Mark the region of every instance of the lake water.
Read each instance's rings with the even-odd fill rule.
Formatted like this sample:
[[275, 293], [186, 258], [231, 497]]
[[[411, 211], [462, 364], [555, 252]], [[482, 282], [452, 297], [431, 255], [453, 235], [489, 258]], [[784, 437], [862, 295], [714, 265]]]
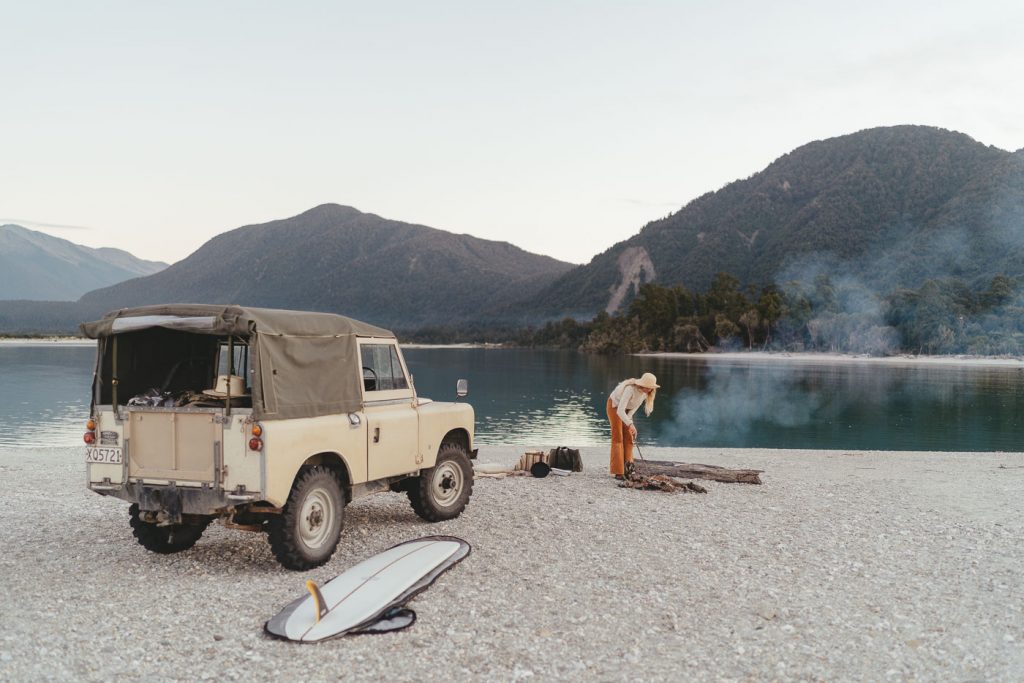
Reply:
[[[607, 444], [606, 394], [620, 379], [654, 371], [661, 383], [654, 415], [637, 419], [641, 445], [891, 450], [990, 451], [1024, 451], [1024, 369], [1018, 367], [954, 366], [897, 366], [852, 363], [818, 364], [640, 357], [596, 357], [573, 352], [512, 349], [408, 348], [405, 353], [419, 394], [439, 400], [453, 400], [456, 378], [470, 379], [470, 401], [476, 409], [478, 444], [512, 444], [546, 449], [557, 445], [590, 446]], [[87, 414], [94, 348], [91, 344], [0, 343], [0, 447], [66, 446], [79, 444]]]

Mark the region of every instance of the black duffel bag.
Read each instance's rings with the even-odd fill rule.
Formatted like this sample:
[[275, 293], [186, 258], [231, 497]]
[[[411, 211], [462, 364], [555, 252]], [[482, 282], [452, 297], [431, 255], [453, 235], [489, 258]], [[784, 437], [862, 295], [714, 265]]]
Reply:
[[550, 467], [578, 472], [583, 472], [583, 467], [580, 450], [562, 446], [553, 449], [549, 452], [548, 463]]

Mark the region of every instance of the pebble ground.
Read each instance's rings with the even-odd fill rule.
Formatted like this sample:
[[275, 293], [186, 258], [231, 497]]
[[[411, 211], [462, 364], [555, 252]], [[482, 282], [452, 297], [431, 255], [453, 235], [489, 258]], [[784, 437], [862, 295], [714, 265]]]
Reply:
[[[285, 681], [363, 680], [796, 681], [815, 680], [1024, 681], [1024, 454], [881, 453], [647, 448], [646, 457], [764, 469], [763, 486], [707, 483], [707, 495], [620, 490], [607, 475], [603, 449], [584, 450], [585, 472], [568, 477], [477, 479], [470, 506], [461, 518], [436, 525], [419, 521], [401, 495], [380, 493], [349, 505], [342, 542], [330, 563], [311, 572], [290, 572], [276, 565], [264, 536], [212, 526], [194, 549], [172, 556], [152, 555], [136, 544], [127, 523], [127, 504], [86, 491], [81, 449], [0, 452], [0, 681], [270, 680]], [[347, 637], [315, 645], [292, 644], [265, 637], [262, 623], [303, 591], [304, 579], [326, 581], [364, 558], [404, 540], [432, 534], [454, 534], [472, 543], [472, 554], [411, 602], [419, 621], [405, 632]], [[513, 464], [523, 448], [482, 448], [480, 461]]]

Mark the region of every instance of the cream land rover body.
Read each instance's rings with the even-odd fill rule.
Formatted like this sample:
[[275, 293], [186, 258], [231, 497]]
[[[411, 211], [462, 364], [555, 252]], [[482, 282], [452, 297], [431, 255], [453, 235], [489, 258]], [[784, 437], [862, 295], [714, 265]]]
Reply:
[[[460, 515], [472, 491], [474, 409], [465, 403], [441, 403], [418, 397], [396, 337], [389, 331], [337, 315], [233, 306], [170, 305], [118, 310], [81, 329], [98, 342], [90, 425], [85, 438], [89, 489], [132, 502], [130, 523], [140, 544], [159, 553], [173, 552], [191, 547], [211, 520], [221, 518], [229, 527], [268, 532], [274, 553], [283, 565], [302, 570], [328, 561], [342, 528], [342, 507], [353, 499], [377, 491], [407, 492], [417, 514], [431, 522]], [[241, 396], [209, 395], [219, 376], [243, 376]], [[150, 392], [150, 405], [137, 398]]]

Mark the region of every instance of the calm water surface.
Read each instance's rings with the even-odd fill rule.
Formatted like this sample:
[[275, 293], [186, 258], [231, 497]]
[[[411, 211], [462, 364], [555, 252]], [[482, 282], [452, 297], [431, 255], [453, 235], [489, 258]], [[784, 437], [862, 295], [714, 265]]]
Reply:
[[[1016, 367], [943, 366], [894, 366], [848, 363], [834, 365], [632, 357], [594, 357], [573, 352], [506, 349], [409, 348], [405, 351], [419, 394], [440, 400], [452, 400], [457, 377], [470, 379], [470, 400], [477, 412], [477, 440], [482, 445], [511, 444], [548, 448], [556, 445], [591, 446], [607, 443], [606, 395], [623, 378], [654, 371], [662, 385], [653, 416], [637, 420], [642, 445], [889, 450], [1024, 451], [1024, 369]], [[0, 344], [0, 447], [79, 445], [88, 410], [88, 398], [95, 347], [90, 344]]]

